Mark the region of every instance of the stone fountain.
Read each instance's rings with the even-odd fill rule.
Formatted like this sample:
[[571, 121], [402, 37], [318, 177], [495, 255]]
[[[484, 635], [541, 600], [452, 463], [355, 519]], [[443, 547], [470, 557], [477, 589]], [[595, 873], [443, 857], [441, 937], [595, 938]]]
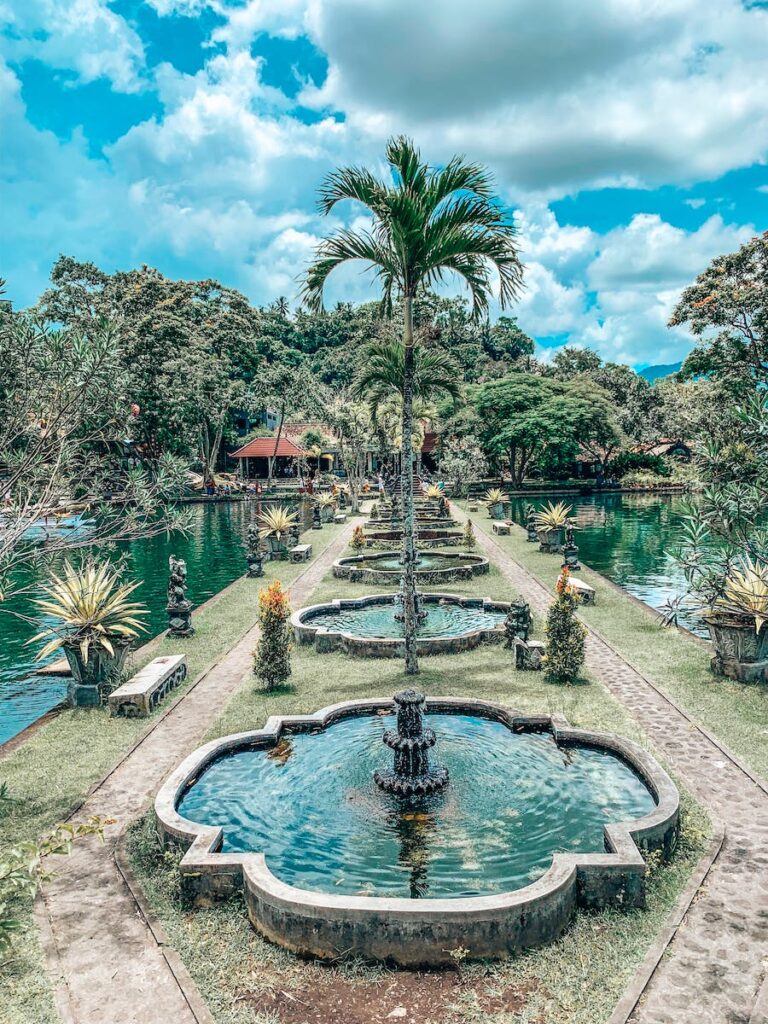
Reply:
[[397, 730], [387, 730], [383, 736], [383, 743], [394, 751], [394, 771], [374, 771], [374, 781], [382, 790], [404, 797], [429, 795], [444, 788], [448, 782], [448, 771], [445, 767], [433, 768], [429, 762], [429, 749], [435, 745], [436, 737], [432, 729], [424, 728], [423, 715], [424, 695], [413, 689], [407, 689], [393, 696], [397, 708]]

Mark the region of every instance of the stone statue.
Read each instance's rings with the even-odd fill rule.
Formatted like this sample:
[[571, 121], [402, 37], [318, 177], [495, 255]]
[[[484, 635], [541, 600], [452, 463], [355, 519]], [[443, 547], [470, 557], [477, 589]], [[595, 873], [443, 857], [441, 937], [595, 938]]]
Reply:
[[574, 526], [571, 520], [568, 520], [565, 529], [565, 543], [563, 547], [563, 560], [561, 568], [566, 568], [570, 571], [578, 571], [581, 567], [578, 558], [578, 548], [573, 541], [574, 533]]
[[296, 547], [300, 542], [300, 529], [298, 523], [293, 523], [289, 528], [287, 533], [288, 539], [288, 547], [291, 548]]
[[438, 512], [439, 518], [448, 518], [448, 505], [446, 500], [444, 496], [441, 496], [438, 503]]
[[191, 624], [191, 613], [192, 605], [190, 601], [186, 599], [187, 579], [187, 569], [185, 561], [172, 554], [169, 559], [169, 569], [170, 575], [167, 593], [168, 599], [166, 609], [169, 619], [169, 627], [167, 635], [171, 637], [188, 637], [194, 634], [194, 629]]
[[528, 504], [526, 514], [527, 542], [536, 543], [538, 540], [538, 529], [536, 523], [536, 512], [535, 508], [532, 504]]
[[322, 525], [321, 511], [319, 506], [315, 503], [312, 510], [312, 529], [322, 529]]
[[521, 598], [517, 598], [511, 604], [504, 623], [506, 637], [505, 646], [507, 650], [516, 646], [514, 641], [519, 640], [527, 641], [532, 627], [533, 620], [529, 604]]
[[247, 576], [250, 578], [260, 577], [264, 575], [263, 564], [263, 555], [260, 544], [259, 530], [255, 522], [251, 521], [248, 526], [247, 531], [247, 546], [246, 559], [248, 566]]
[[345, 510], [347, 506], [346, 493], [343, 488], [339, 491], [338, 498], [338, 509], [341, 511]]

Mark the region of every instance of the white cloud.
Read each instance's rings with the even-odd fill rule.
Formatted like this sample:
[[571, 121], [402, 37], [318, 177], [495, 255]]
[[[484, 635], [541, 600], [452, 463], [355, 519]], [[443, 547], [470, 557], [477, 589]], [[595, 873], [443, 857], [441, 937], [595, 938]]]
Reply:
[[5, 30], [4, 48], [11, 59], [36, 58], [56, 68], [75, 71], [80, 81], [86, 83], [103, 77], [109, 79], [116, 90], [130, 92], [141, 88], [140, 73], [144, 63], [144, 49], [141, 39], [123, 18], [113, 12], [104, 0], [70, 0], [66, 4], [55, 0], [23, 0], [23, 2], [0, 7], [0, 28]]
[[702, 180], [765, 157], [768, 134], [768, 67], [764, 58], [768, 37], [768, 11], [728, 0], [706, 6], [698, 0], [668, 0], [663, 5], [621, 0], [585, 5], [566, 0], [486, 0], [480, 7], [455, 0], [420, 5], [407, 0], [315, 0], [307, 13], [307, 24], [330, 61], [330, 74], [321, 89], [305, 89], [305, 102], [338, 106], [361, 133], [379, 136], [404, 129], [416, 136], [433, 159], [459, 148], [493, 164], [517, 196], [534, 193], [550, 196], [608, 184], [641, 185]]

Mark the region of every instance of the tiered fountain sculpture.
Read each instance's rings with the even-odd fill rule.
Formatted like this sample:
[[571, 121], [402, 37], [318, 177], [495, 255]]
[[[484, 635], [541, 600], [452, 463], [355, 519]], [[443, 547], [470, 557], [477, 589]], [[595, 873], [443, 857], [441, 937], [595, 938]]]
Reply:
[[383, 737], [384, 744], [394, 751], [394, 771], [377, 770], [374, 774], [374, 781], [382, 790], [404, 797], [429, 795], [443, 789], [448, 784], [448, 770], [443, 767], [430, 767], [428, 750], [435, 745], [436, 737], [432, 729], [424, 728], [423, 715], [424, 695], [414, 689], [407, 689], [395, 695], [394, 700], [397, 707], [397, 730], [386, 730]]
[[[404, 577], [401, 577], [399, 592], [394, 599], [394, 619], [398, 622], [405, 622], [405, 593], [404, 588], [405, 584]], [[421, 593], [417, 591], [414, 595], [416, 618], [417, 622], [421, 623], [425, 621], [428, 615], [427, 611], [423, 606], [422, 597]], [[415, 565], [418, 565], [418, 555], [415, 561]]]

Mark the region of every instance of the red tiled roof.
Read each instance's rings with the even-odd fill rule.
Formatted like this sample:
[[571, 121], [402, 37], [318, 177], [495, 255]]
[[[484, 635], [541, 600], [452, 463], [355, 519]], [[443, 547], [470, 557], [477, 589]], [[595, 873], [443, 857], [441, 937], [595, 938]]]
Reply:
[[[233, 458], [260, 457], [270, 457], [275, 455], [275, 437], [260, 437], [251, 441], [230, 455]], [[304, 455], [304, 451], [288, 438], [281, 437], [277, 449], [277, 456], [300, 457]]]

